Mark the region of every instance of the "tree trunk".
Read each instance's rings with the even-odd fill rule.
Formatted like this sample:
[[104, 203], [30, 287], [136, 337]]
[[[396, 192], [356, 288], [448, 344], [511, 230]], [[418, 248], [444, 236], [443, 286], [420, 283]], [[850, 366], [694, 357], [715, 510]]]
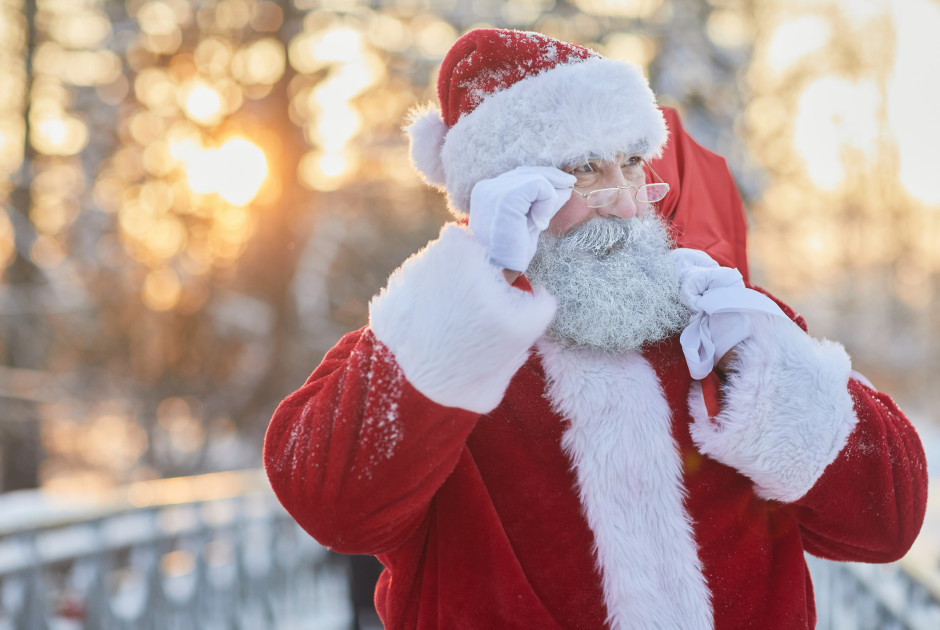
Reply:
[[[35, 238], [35, 232], [28, 218], [31, 202], [32, 165], [34, 154], [30, 141], [30, 91], [33, 73], [32, 56], [36, 41], [35, 21], [37, 0], [25, 0], [24, 15], [27, 25], [27, 40], [25, 50], [26, 101], [23, 108], [25, 126], [23, 159], [16, 187], [10, 198], [15, 233], [16, 249], [15, 258], [4, 274], [4, 282], [23, 297], [16, 306], [16, 312], [3, 317], [2, 338], [4, 363], [12, 367], [39, 370], [44, 368], [48, 336], [43, 333], [45, 319], [36, 301], [37, 288], [44, 284], [44, 275], [28, 256]], [[37, 488], [39, 484], [39, 469], [41, 457], [41, 443], [38, 404], [30, 399], [18, 398], [3, 403], [0, 418], [2, 486], [3, 491]]]

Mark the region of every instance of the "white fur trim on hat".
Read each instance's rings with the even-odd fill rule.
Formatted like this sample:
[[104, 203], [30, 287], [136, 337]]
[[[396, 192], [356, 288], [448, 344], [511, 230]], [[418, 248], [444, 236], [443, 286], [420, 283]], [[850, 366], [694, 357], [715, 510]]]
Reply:
[[523, 165], [550, 166], [561, 167], [591, 156], [610, 160], [622, 153], [641, 152], [646, 158], [659, 155], [667, 137], [665, 122], [643, 73], [633, 65], [604, 58], [592, 58], [557, 66], [540, 74], [520, 80], [506, 89], [486, 97], [480, 105], [460, 119], [446, 134], [442, 154], [447, 193], [452, 211], [459, 215], [469, 212], [470, 192], [476, 183]]
[[690, 428], [693, 439], [703, 453], [749, 477], [755, 484], [755, 491], [764, 498], [787, 502], [796, 501], [806, 494], [844, 447], [858, 420], [847, 386], [851, 371], [850, 360], [841, 345], [827, 340], [816, 341], [787, 319], [756, 314], [752, 316], [752, 337], [738, 345], [728, 384], [724, 387], [722, 409], [714, 419], [709, 418], [702, 402], [701, 383], [695, 383], [690, 394], [690, 411], [695, 421]]
[[426, 183], [439, 188], [443, 188], [446, 181], [441, 153], [448, 129], [442, 118], [440, 110], [430, 105], [412, 110], [408, 117], [408, 123], [404, 129], [409, 138], [411, 159], [414, 166]]

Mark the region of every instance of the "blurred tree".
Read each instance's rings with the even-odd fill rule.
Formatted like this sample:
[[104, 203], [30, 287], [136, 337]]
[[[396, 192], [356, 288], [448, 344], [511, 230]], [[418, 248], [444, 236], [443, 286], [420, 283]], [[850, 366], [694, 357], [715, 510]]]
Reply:
[[751, 243], [757, 272], [807, 315], [817, 334], [835, 336], [845, 343], [858, 369], [903, 400], [909, 413], [930, 417], [933, 407], [932, 378], [940, 366], [935, 346], [940, 335], [936, 290], [940, 261], [935, 245], [940, 237], [940, 187], [929, 168], [939, 135], [926, 110], [938, 97], [923, 87], [925, 78], [935, 73], [936, 43], [930, 24], [940, 23], [940, 8], [917, 0], [878, 3], [820, 2], [791, 4], [769, 0], [755, 0], [755, 15], [762, 32], [747, 74], [753, 98], [747, 107], [743, 129], [754, 156], [767, 172], [769, 185], [759, 203], [754, 204]]
[[[46, 319], [40, 297], [46, 277], [29, 255], [37, 236], [28, 218], [32, 200], [30, 169], [35, 158], [35, 152], [27, 140], [18, 151], [21, 164], [9, 196], [8, 214], [14, 227], [14, 245], [11, 259], [5, 271], [4, 279], [8, 293], [15, 295], [15, 304], [7, 299], [2, 321], [2, 337], [3, 365], [10, 367], [6, 374], [11, 381], [22, 372], [43, 370], [46, 366]], [[4, 402], [0, 408], [0, 478], [4, 490], [38, 488], [41, 453], [38, 405], [28, 394], [3, 387]], [[26, 0], [23, 9], [25, 40], [6, 53], [20, 54], [23, 61], [24, 95], [30, 93], [35, 37], [34, 19], [36, 14], [36, 0]], [[30, 106], [28, 98], [22, 98], [24, 138], [29, 139]]]
[[[487, 25], [532, 29], [586, 45], [645, 67], [664, 102], [682, 110], [694, 134], [744, 169], [744, 149], [731, 129], [743, 99], [736, 83], [749, 51], [748, 2], [691, 0], [522, 0], [480, 3], [328, 0], [91, 0], [79, 4], [42, 0], [22, 5], [7, 1], [0, 33], [13, 24], [29, 25], [29, 39], [13, 53], [28, 70], [16, 115], [23, 125], [17, 187], [5, 205], [17, 246], [15, 256], [3, 256], [4, 225], [0, 225], [0, 263], [4, 269], [4, 310], [4, 365], [44, 376], [59, 392], [29, 399], [25, 386], [4, 388], [33, 408], [33, 416], [17, 412], [47, 449], [48, 455], [3, 441], [31, 463], [10, 466], [45, 483], [100, 483], [256, 464], [265, 424], [276, 402], [297, 386], [342, 332], [366, 323], [368, 301], [398, 264], [433, 236], [447, 216], [441, 196], [421, 185], [410, 166], [400, 125], [414, 103], [435, 99], [434, 71], [454, 39], [469, 27]], [[8, 148], [0, 141], [0, 167]]]

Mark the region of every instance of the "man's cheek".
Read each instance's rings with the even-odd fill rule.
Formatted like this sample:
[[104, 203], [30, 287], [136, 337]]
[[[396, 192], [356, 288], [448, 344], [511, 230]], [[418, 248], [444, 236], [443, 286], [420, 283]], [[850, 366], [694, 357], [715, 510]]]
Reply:
[[575, 227], [585, 222], [591, 218], [591, 211], [576, 194], [573, 194], [571, 199], [556, 213], [550, 222], [547, 231], [554, 236], [562, 236]]

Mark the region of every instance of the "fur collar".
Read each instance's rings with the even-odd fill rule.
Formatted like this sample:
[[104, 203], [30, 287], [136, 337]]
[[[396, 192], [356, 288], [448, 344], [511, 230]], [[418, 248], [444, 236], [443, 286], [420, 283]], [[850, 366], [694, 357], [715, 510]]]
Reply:
[[699, 560], [691, 521], [685, 510], [680, 455], [672, 433], [672, 413], [653, 368], [639, 352], [615, 355], [585, 350], [566, 349], [544, 337], [537, 344], [547, 376], [547, 394], [556, 412], [571, 422], [563, 437], [563, 448], [574, 466], [582, 508], [595, 537], [596, 560], [601, 574], [609, 625], [614, 629], [667, 627], [694, 630], [713, 628], [710, 595]]

